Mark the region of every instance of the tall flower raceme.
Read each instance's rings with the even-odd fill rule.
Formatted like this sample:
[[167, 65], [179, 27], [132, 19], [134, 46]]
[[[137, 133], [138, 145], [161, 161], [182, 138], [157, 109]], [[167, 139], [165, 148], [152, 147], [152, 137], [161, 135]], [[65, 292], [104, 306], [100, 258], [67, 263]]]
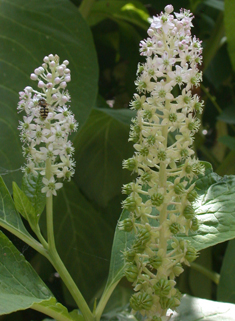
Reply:
[[198, 86], [202, 76], [197, 66], [201, 63], [202, 46], [200, 41], [191, 35], [192, 19], [192, 14], [185, 9], [173, 14], [173, 5], [167, 5], [164, 12], [154, 18], [148, 31], [148, 38], [140, 42], [140, 54], [147, 57], [145, 63], [140, 63], [137, 70], [138, 77], [135, 83], [137, 87], [138, 94], [134, 94], [134, 99], [131, 103], [131, 108], [137, 111], [137, 115], [131, 127], [130, 140], [134, 142], [135, 153], [132, 158], [123, 161], [123, 167], [138, 174], [136, 180], [123, 186], [123, 193], [129, 195], [123, 202], [123, 208], [129, 211], [129, 217], [121, 221], [119, 227], [128, 232], [134, 233], [135, 237], [131, 247], [124, 252], [126, 267], [125, 273], [128, 280], [132, 282], [136, 293], [131, 297], [130, 304], [134, 312], [138, 311], [148, 318], [145, 320], [164, 321], [171, 319], [168, 309], [174, 310], [180, 303], [181, 294], [175, 287], [175, 278], [183, 272], [183, 264], [189, 265], [197, 256], [197, 251], [181, 235], [188, 235], [189, 231], [197, 231], [199, 223], [192, 204], [197, 196], [192, 179], [203, 173], [204, 169], [200, 162], [195, 158], [192, 146], [194, 135], [198, 130], [200, 123], [198, 116], [202, 111], [203, 103], [199, 101], [199, 97], [191, 91]]
[[44, 176], [43, 180], [44, 186], [41, 191], [48, 197], [52, 195], [56, 195], [56, 190], [62, 187], [62, 183], [57, 181], [58, 179], [69, 180], [73, 174], [75, 163], [72, 157], [74, 150], [72, 144], [68, 139], [69, 134], [77, 129], [78, 125], [74, 117], [67, 104], [70, 100], [69, 92], [66, 90], [67, 84], [71, 80], [70, 71], [68, 67], [69, 62], [66, 59], [61, 65], [59, 62], [59, 55], [51, 55], [44, 57], [43, 65], [35, 69], [31, 75], [31, 79], [37, 82], [38, 90], [35, 90], [31, 87], [27, 86], [23, 91], [19, 93], [20, 99], [17, 110], [21, 111], [25, 111], [26, 115], [20, 123], [19, 128], [21, 132], [21, 140], [23, 143], [23, 154], [26, 158], [26, 163], [23, 169], [26, 173], [30, 173], [37, 174], [37, 172]]

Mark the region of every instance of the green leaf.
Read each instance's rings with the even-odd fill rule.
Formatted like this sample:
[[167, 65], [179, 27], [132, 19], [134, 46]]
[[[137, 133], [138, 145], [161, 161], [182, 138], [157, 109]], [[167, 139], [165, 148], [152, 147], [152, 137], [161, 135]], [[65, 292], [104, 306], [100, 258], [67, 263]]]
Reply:
[[[200, 250], [231, 239], [235, 238], [235, 214], [234, 210], [235, 206], [235, 176], [227, 176], [220, 178], [213, 173], [197, 181], [196, 182], [196, 188], [200, 196], [194, 203], [194, 208], [200, 222], [200, 226], [197, 232], [185, 238], [191, 241], [194, 247], [198, 250]], [[215, 182], [211, 184], [211, 180], [216, 180]]]
[[32, 226], [36, 226], [38, 222], [38, 218], [36, 215], [36, 214], [35, 210], [27, 196], [25, 194], [18, 186], [14, 181], [13, 184], [13, 194], [14, 202], [16, 209]]
[[0, 226], [1, 226], [17, 236], [21, 238], [28, 239], [33, 239], [24, 226], [20, 216], [17, 212], [10, 194], [2, 178], [0, 176]]
[[235, 267], [235, 262], [234, 258], [235, 250], [235, 240], [231, 240], [228, 244], [225, 255], [223, 261], [222, 267], [220, 273], [220, 281], [217, 290], [217, 296], [218, 300], [226, 302], [235, 303], [235, 279], [234, 275]]
[[72, 316], [68, 311], [67, 308], [60, 303], [59, 304], [53, 296], [50, 300], [39, 302], [41, 303], [34, 303], [31, 308], [48, 315], [58, 321], [82, 321], [84, 320], [82, 316], [78, 314], [73, 313], [73, 319]]
[[38, 220], [44, 209], [46, 202], [46, 197], [45, 193], [42, 193], [41, 190], [44, 186], [43, 182], [42, 181], [43, 175], [42, 177], [39, 173], [37, 176], [32, 174], [28, 174], [30, 175], [24, 175], [22, 181], [22, 190], [28, 198], [30, 201], [34, 209], [36, 214], [39, 215]]
[[221, 136], [223, 137], [219, 137], [218, 141], [222, 143], [228, 147], [232, 150], [235, 150], [235, 138], [230, 136]]
[[35, 303], [39, 303], [52, 297], [52, 294], [31, 266], [25, 259], [23, 255], [19, 252], [5, 235], [0, 230], [0, 255], [1, 259], [0, 266], [0, 315], [7, 314], [12, 312], [29, 308]]
[[[235, 214], [234, 210], [235, 206], [235, 176], [229, 176], [222, 178], [216, 174], [211, 172], [210, 166], [207, 166], [207, 174], [196, 181], [196, 188], [199, 195], [198, 199], [194, 204], [200, 223], [199, 230], [193, 234], [192, 233], [188, 236], [182, 235], [178, 235], [179, 238], [184, 238], [192, 242], [192, 244], [197, 250], [201, 250], [222, 242], [235, 238]], [[116, 228], [113, 244], [110, 267], [109, 276], [106, 287], [110, 287], [121, 279], [124, 275], [124, 270], [125, 266], [122, 253], [124, 251], [131, 245], [134, 237], [133, 233], [127, 233]], [[127, 217], [128, 217], [128, 211], [123, 211], [120, 218], [120, 221]]]
[[224, 11], [224, 3], [222, 1], [218, 0], [204, 0], [203, 3], [210, 7], [217, 9], [221, 11]]
[[234, 34], [235, 24], [234, 18], [235, 14], [235, 2], [230, 0], [225, 0], [225, 1], [224, 22], [227, 40], [228, 45], [228, 49], [231, 61], [233, 66], [233, 70], [235, 70], [235, 32]]
[[231, 105], [229, 106], [222, 111], [222, 113], [216, 118], [218, 119], [225, 122], [229, 124], [235, 124], [235, 106], [233, 105]]
[[94, 209], [91, 205], [80, 192], [73, 181], [64, 185], [55, 199], [54, 210], [54, 225], [57, 249], [66, 267], [69, 271], [80, 290], [86, 299], [90, 300], [100, 287], [107, 275], [109, 263], [109, 259], [113, 235], [113, 230], [111, 227], [112, 215], [106, 215]]
[[[225, 303], [192, 297], [188, 295], [184, 295], [182, 299], [181, 304], [177, 309], [177, 312], [173, 312], [170, 321], [233, 321], [235, 312], [235, 305], [229, 303]], [[101, 319], [103, 321], [109, 320], [116, 321], [126, 321], [130, 320], [137, 321], [144, 321], [144, 317], [138, 314], [138, 319], [130, 313], [130, 307], [123, 307], [127, 309], [120, 311], [109, 311], [109, 313], [103, 315]], [[168, 314], [170, 314], [170, 310]]]
[[1, 0], [0, 28], [1, 44], [0, 58], [1, 62], [0, 113], [0, 124], [1, 166], [10, 172], [7, 177], [7, 185], [10, 187], [13, 180], [19, 184], [22, 174], [20, 170], [15, 172], [14, 171], [22, 166], [23, 162], [22, 151], [19, 135], [17, 130], [18, 124], [18, 120], [22, 120], [22, 114], [18, 115], [16, 109], [18, 101], [18, 92], [23, 90], [27, 86], [33, 86], [36, 90], [37, 84], [30, 79], [30, 75], [34, 69], [42, 64], [44, 56], [51, 53], [60, 55], [61, 61], [67, 58], [70, 62], [69, 67], [71, 70], [72, 80], [68, 87], [69, 92], [71, 96], [71, 108], [81, 126], [86, 120], [95, 102], [97, 91], [98, 68], [96, 54], [91, 32], [87, 24], [84, 20], [75, 6], [69, 0]]
[[91, 11], [88, 17], [88, 22], [90, 26], [92, 26], [107, 18], [112, 19], [116, 21], [119, 20], [123, 20], [133, 24], [146, 30], [149, 26], [148, 20], [149, 16], [148, 12], [145, 7], [141, 2], [137, 1], [108, 1], [102, 0], [94, 3], [92, 7]]
[[122, 160], [132, 156], [133, 152], [133, 147], [128, 143], [129, 131], [129, 124], [130, 118], [133, 113], [120, 110], [98, 109], [94, 109], [91, 114], [88, 120], [79, 133], [74, 142], [74, 146], [76, 150], [75, 155], [78, 170], [75, 173], [75, 179], [79, 187], [88, 198], [94, 200], [99, 206], [106, 207], [110, 200], [120, 193], [122, 184], [130, 180], [130, 173], [126, 170], [122, 170]]
[[[124, 275], [125, 262], [123, 256], [123, 252], [130, 248], [132, 244], [135, 237], [135, 234], [130, 232], [128, 233], [124, 231], [119, 229], [118, 224], [117, 225], [113, 241], [113, 245], [112, 248], [110, 265], [109, 274], [106, 286], [107, 289], [111, 287], [121, 279]], [[123, 210], [118, 223], [128, 217], [129, 217], [129, 213], [127, 210]]]
[[181, 304], [177, 310], [177, 312], [174, 312], [171, 321], [223, 321], [233, 321], [235, 313], [235, 305], [232, 304], [219, 302], [203, 299], [192, 297], [188, 295], [184, 295]]

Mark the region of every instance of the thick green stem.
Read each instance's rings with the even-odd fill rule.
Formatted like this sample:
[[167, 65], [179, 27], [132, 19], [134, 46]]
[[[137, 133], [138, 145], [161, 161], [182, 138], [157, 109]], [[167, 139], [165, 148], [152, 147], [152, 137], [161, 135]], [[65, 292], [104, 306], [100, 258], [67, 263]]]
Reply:
[[53, 265], [71, 294], [79, 308], [83, 316], [86, 321], [90, 321], [94, 320], [94, 316], [90, 310], [86, 302], [81, 293], [77, 287], [74, 281], [70, 275], [61, 259], [58, 254], [55, 248], [53, 250], [49, 250], [50, 261]]
[[211, 271], [204, 267], [198, 264], [193, 262], [193, 263], [190, 264], [193, 269], [203, 274], [213, 281], [214, 283], [218, 285], [219, 284], [220, 276], [219, 274], [213, 271]]

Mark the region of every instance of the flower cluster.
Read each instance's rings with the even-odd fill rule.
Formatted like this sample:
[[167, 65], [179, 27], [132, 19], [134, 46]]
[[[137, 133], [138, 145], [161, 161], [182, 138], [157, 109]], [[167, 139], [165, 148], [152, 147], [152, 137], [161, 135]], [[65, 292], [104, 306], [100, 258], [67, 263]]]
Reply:
[[36, 175], [39, 171], [43, 178], [44, 187], [42, 191], [48, 197], [52, 195], [56, 195], [56, 190], [64, 185], [60, 182], [55, 182], [59, 179], [69, 180], [73, 174], [75, 163], [72, 157], [74, 150], [72, 144], [68, 139], [69, 134], [77, 129], [78, 124], [76, 122], [73, 115], [66, 104], [71, 100], [69, 94], [66, 89], [67, 83], [71, 80], [70, 71], [68, 67], [69, 62], [66, 60], [60, 65], [58, 55], [51, 55], [44, 57], [44, 63], [31, 74], [31, 79], [38, 82], [39, 92], [28, 86], [23, 91], [19, 93], [20, 99], [18, 107], [19, 112], [24, 111], [26, 114], [20, 122], [19, 129], [21, 132], [21, 140], [23, 143], [23, 153], [27, 162], [23, 169], [27, 174], [32, 173]]
[[137, 115], [131, 126], [130, 140], [134, 142], [135, 153], [132, 158], [123, 161], [123, 167], [138, 174], [136, 180], [123, 186], [123, 193], [128, 195], [123, 202], [123, 208], [129, 212], [129, 217], [119, 222], [119, 227], [125, 231], [133, 233], [134, 239], [133, 245], [124, 252], [124, 257], [126, 264], [125, 272], [127, 279], [133, 283], [136, 293], [131, 297], [130, 304], [133, 310], [147, 316], [147, 320], [161, 321], [169, 320], [168, 309], [175, 309], [180, 303], [181, 294], [175, 287], [175, 278], [183, 272], [183, 264], [189, 265], [197, 256], [197, 252], [184, 238], [180, 237], [198, 229], [199, 223], [193, 207], [193, 201], [198, 197], [191, 180], [204, 172], [204, 166], [195, 158], [192, 147], [194, 136], [200, 125], [199, 116], [202, 111], [203, 104], [197, 95], [192, 93], [193, 87], [197, 87], [201, 81], [202, 75], [198, 68], [201, 62], [202, 47], [200, 41], [191, 35], [192, 15], [188, 10], [183, 10], [179, 13], [170, 14], [174, 11], [172, 5], [167, 5], [164, 12], [154, 18], [148, 31], [148, 38], [140, 43], [140, 54], [146, 57], [146, 62], [138, 65], [136, 85], [138, 94], [134, 94], [134, 99], [131, 103], [131, 108], [137, 111]]

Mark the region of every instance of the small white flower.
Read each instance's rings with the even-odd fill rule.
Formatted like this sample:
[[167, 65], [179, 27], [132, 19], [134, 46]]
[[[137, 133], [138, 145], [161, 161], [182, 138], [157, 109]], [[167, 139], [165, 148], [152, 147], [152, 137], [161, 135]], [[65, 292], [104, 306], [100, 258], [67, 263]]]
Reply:
[[45, 185], [46, 186], [41, 189], [41, 190], [42, 193], [46, 193], [46, 196], [49, 197], [52, 195], [56, 196], [57, 195], [56, 190], [57, 190], [61, 188], [62, 188], [63, 184], [61, 183], [55, 183], [55, 180], [53, 176], [49, 180], [45, 178], [42, 179], [42, 181]]

